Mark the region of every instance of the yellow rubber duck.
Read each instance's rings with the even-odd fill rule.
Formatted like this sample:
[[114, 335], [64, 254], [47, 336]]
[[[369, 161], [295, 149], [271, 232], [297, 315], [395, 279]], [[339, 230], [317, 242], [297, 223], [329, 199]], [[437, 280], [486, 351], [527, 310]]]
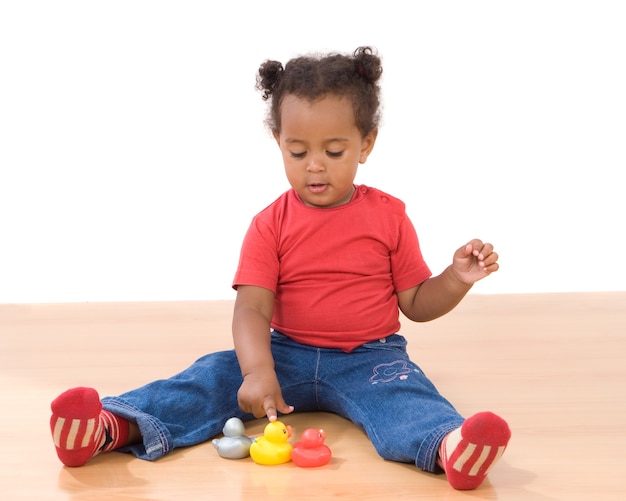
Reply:
[[291, 453], [294, 446], [288, 440], [291, 436], [292, 431], [291, 426], [287, 426], [278, 420], [267, 424], [264, 430], [263, 436], [255, 439], [250, 446], [250, 455], [254, 462], [264, 465], [275, 465], [285, 463], [291, 461]]

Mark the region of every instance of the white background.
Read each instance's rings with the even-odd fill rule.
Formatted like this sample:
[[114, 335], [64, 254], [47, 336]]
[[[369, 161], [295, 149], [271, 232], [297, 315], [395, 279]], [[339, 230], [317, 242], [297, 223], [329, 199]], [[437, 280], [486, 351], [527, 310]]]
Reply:
[[626, 164], [626, 8], [621, 1], [442, 1], [432, 2], [328, 1], [305, 2], [111, 1], [15, 1], [0, 2], [0, 303], [230, 299], [240, 243], [252, 217], [287, 188], [278, 149], [264, 127], [265, 106], [254, 86], [258, 65], [267, 58], [282, 60], [313, 50], [353, 51], [359, 45], [375, 45], [383, 59], [384, 119], [374, 153], [360, 171], [356, 182], [378, 187], [404, 200], [420, 237], [424, 256], [436, 274], [449, 264], [453, 251], [474, 236], [493, 242], [501, 256], [501, 271], [475, 285], [472, 293], [505, 293], [626, 290], [624, 171]]

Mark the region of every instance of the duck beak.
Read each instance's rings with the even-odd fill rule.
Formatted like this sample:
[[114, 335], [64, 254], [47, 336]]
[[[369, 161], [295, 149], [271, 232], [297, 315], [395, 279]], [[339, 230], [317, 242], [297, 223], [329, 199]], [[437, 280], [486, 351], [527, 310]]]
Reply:
[[288, 438], [291, 438], [292, 434], [293, 431], [291, 426], [290, 425], [286, 425], [287, 432], [288, 436]]

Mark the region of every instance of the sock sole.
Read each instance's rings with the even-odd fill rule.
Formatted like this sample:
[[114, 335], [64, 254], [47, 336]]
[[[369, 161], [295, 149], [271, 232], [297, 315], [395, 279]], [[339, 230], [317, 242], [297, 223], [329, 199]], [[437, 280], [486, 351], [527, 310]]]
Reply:
[[100, 444], [96, 444], [102, 437], [102, 431], [100, 425], [100, 414], [102, 407], [98, 394], [95, 389], [78, 387], [68, 390], [57, 397], [51, 404], [52, 415], [50, 421], [51, 430], [57, 454], [62, 463], [68, 466], [83, 466], [95, 453]]
[[500, 458], [505, 450], [511, 435], [508, 424], [500, 417], [490, 412], [483, 412], [475, 415], [465, 421], [460, 430], [461, 440], [445, 462], [445, 468], [449, 483], [457, 490], [471, 490], [477, 488], [484, 480], [490, 469]]

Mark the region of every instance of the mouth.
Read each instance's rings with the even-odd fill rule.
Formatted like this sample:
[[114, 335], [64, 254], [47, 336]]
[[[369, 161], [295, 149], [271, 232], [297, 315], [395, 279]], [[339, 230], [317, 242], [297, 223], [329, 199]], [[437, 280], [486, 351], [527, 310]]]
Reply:
[[318, 194], [323, 192], [328, 188], [327, 184], [315, 183], [316, 184], [311, 184], [307, 185], [308, 190], [314, 194]]

